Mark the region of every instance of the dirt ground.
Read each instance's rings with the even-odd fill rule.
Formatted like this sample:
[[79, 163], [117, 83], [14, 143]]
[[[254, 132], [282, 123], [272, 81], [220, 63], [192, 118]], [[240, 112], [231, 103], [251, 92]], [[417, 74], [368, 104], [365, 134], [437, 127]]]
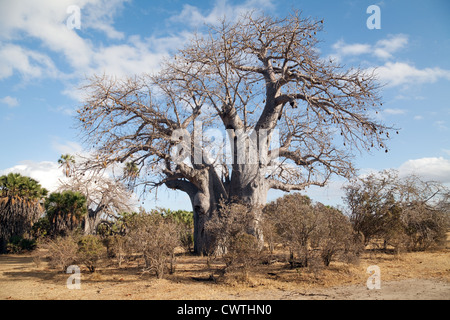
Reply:
[[[113, 266], [100, 268], [94, 273], [89, 273], [87, 269], [81, 268], [81, 289], [67, 289], [67, 280], [70, 275], [49, 269], [46, 262], [36, 263], [32, 254], [0, 255], [0, 300], [16, 299], [37, 300], [69, 299], [74, 300], [120, 300], [124, 299], [169, 300], [237, 300], [324, 300], [328, 299], [339, 300], [401, 300], [450, 300], [450, 249], [428, 252], [404, 253], [398, 256], [379, 252], [366, 252], [357, 265], [333, 263], [328, 268], [318, 271], [288, 268], [285, 263], [279, 262], [262, 267], [249, 275], [246, 281], [242, 281], [241, 273], [216, 282], [208, 280], [212, 270], [206, 267], [206, 258], [181, 254], [177, 259], [177, 268], [175, 273], [158, 280], [151, 274], [142, 274], [139, 265], [118, 268]], [[380, 289], [369, 290], [366, 283], [369, 276], [367, 268], [374, 265], [378, 266], [380, 271]]]

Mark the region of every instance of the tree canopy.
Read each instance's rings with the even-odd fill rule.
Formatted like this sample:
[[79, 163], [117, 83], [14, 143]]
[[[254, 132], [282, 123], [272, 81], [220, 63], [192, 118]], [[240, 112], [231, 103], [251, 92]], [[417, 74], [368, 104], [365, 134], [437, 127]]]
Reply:
[[284, 191], [301, 190], [311, 185], [324, 186], [333, 174], [349, 178], [354, 175], [353, 157], [356, 151], [364, 152], [373, 149], [387, 149], [386, 142], [392, 129], [379, 121], [374, 115], [381, 106], [380, 87], [374, 74], [357, 68], [346, 68], [319, 56], [317, 33], [321, 32], [323, 22], [302, 16], [299, 11], [284, 18], [275, 18], [250, 12], [232, 24], [224, 19], [218, 26], [208, 26], [206, 32], [194, 35], [190, 43], [164, 62], [159, 73], [151, 75], [147, 74], [121, 79], [105, 76], [94, 76], [84, 88], [89, 97], [78, 111], [79, 126], [85, 134], [86, 142], [95, 153], [90, 166], [104, 168], [115, 163], [133, 162], [133, 177], [145, 192], [162, 185], [185, 192], [190, 196], [194, 212], [196, 251], [208, 242], [204, 224], [213, 215], [221, 198], [235, 199], [254, 206], [265, 204], [268, 189], [279, 189]]

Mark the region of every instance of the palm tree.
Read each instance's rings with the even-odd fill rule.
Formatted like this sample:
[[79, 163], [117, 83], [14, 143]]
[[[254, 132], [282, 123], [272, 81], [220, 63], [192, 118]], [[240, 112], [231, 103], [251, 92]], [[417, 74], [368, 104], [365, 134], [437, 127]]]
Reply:
[[123, 170], [124, 178], [128, 180], [128, 188], [130, 189], [134, 188], [136, 180], [136, 179], [139, 175], [139, 169], [136, 163], [132, 161], [128, 162], [127, 162]]
[[73, 156], [69, 154], [64, 154], [66, 155], [61, 155], [60, 159], [58, 160], [58, 164], [60, 164], [60, 168], [63, 167], [63, 171], [66, 177], [70, 177], [72, 170], [72, 165], [75, 164], [75, 160]]
[[0, 177], [0, 253], [6, 252], [6, 245], [11, 238], [17, 236], [22, 237], [30, 231], [34, 222], [36, 222], [43, 213], [42, 200], [47, 196], [48, 191], [44, 188], [35, 180], [31, 178], [23, 176], [17, 173], [12, 173]]
[[80, 226], [86, 215], [87, 211], [86, 198], [81, 193], [68, 190], [60, 193], [58, 192], [53, 193], [46, 199], [45, 204], [46, 214], [51, 226], [51, 232], [53, 236], [64, 235]]

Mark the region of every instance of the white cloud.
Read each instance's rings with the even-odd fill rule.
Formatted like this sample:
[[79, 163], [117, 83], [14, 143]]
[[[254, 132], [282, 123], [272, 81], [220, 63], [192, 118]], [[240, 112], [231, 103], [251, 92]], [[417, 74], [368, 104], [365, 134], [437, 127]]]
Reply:
[[411, 84], [434, 83], [441, 79], [450, 80], [450, 70], [441, 69], [437, 67], [420, 69], [403, 62], [388, 62], [384, 65], [377, 68], [372, 68], [368, 70], [369, 72], [374, 71], [378, 76], [380, 81], [384, 82], [389, 86], [397, 86], [407, 84]]
[[402, 109], [394, 109], [388, 108], [383, 111], [383, 112], [390, 115], [402, 115], [406, 113], [406, 110]]
[[[24, 176], [30, 177], [36, 180], [45, 188], [52, 192], [56, 191], [60, 184], [60, 181], [65, 181], [68, 179], [64, 175], [60, 167], [55, 158], [55, 161], [44, 161], [38, 162], [30, 160], [21, 161], [18, 165], [0, 171], [0, 176], [12, 173], [18, 173]], [[54, 137], [51, 143], [52, 149], [61, 154], [69, 154], [74, 155], [76, 162], [79, 156], [86, 156], [87, 154], [79, 143], [71, 141], [62, 141], [58, 137]]]
[[20, 164], [4, 170], [0, 170], [0, 175], [5, 175], [11, 173], [18, 173], [24, 176], [30, 177], [36, 180], [45, 188], [52, 192], [58, 188], [60, 179], [65, 179], [62, 171], [56, 162], [44, 161], [40, 162], [28, 161], [22, 161]]
[[392, 58], [394, 53], [399, 50], [405, 47], [408, 43], [408, 36], [401, 34], [395, 35], [388, 35], [387, 39], [382, 39], [376, 42], [375, 45], [356, 43], [352, 44], [348, 44], [342, 39], [331, 46], [336, 51], [330, 55], [331, 59], [339, 61], [343, 58], [347, 56], [359, 56], [365, 54], [374, 56], [381, 59], [386, 60]]
[[[402, 85], [429, 83], [434, 83], [440, 80], [450, 80], [450, 70], [443, 69], [438, 67], [421, 69], [405, 62], [394, 62], [389, 60], [394, 58], [393, 54], [408, 46], [408, 36], [403, 34], [398, 34], [394, 35], [388, 35], [387, 38], [377, 41], [374, 45], [357, 43], [352, 44], [348, 44], [341, 40], [335, 43], [332, 47], [335, 51], [328, 57], [339, 62], [345, 57], [368, 55], [374, 56], [383, 60], [388, 60], [384, 65], [374, 68], [369, 68], [365, 71], [369, 73], [375, 72], [382, 83], [392, 87]], [[397, 99], [404, 99], [406, 98], [398, 94]], [[416, 97], [413, 99], [419, 99], [422, 97]]]
[[[6, 41], [12, 41], [26, 37], [40, 40], [45, 48], [62, 55], [67, 59], [72, 66], [80, 67], [86, 64], [89, 56], [89, 46], [88, 42], [82, 39], [75, 31], [68, 28], [65, 22], [69, 16], [66, 11], [70, 5], [78, 5], [82, 10], [87, 1], [78, 1], [66, 0], [56, 1], [46, 0], [38, 1], [26, 0], [24, 1], [5, 1], [0, 3], [0, 31], [0, 38]], [[84, 18], [83, 11], [81, 17]]]
[[[104, 74], [114, 75], [119, 77], [147, 72], [151, 73], [159, 69], [161, 60], [173, 50], [184, 44], [191, 36], [187, 31], [165, 37], [151, 37], [143, 39], [135, 35], [128, 36], [114, 28], [114, 18], [122, 8], [125, 0], [61, 0], [56, 2], [51, 0], [34, 1], [30, 0], [0, 2], [0, 79], [7, 78], [15, 74], [20, 74], [25, 80], [40, 78], [57, 77], [64, 80], [71, 80], [69, 85], [62, 92], [79, 100], [79, 92], [74, 92], [73, 84], [93, 74]], [[70, 15], [66, 10], [71, 5], [76, 5], [80, 7], [81, 17], [81, 30], [69, 29], [65, 23]], [[107, 37], [122, 42], [106, 45], [98, 43], [83, 36], [88, 30], [102, 31]], [[40, 44], [39, 49], [28, 49], [17, 42], [27, 38], [38, 40]], [[56, 55], [63, 63], [57, 66], [51, 57]]]
[[83, 18], [82, 23], [85, 28], [90, 28], [98, 30], [103, 32], [108, 38], [117, 40], [121, 40], [125, 38], [125, 34], [117, 30], [113, 27], [114, 20], [114, 16], [123, 8], [123, 3], [131, 0], [111, 0], [105, 1], [99, 0], [101, 1], [89, 1], [86, 5], [83, 10]]
[[408, 36], [401, 34], [396, 35], [389, 35], [387, 39], [383, 39], [378, 41], [374, 47], [374, 51], [373, 54], [378, 57], [384, 59], [388, 59], [393, 57], [393, 53], [405, 47], [408, 43]]
[[342, 40], [340, 40], [331, 47], [336, 50], [338, 56], [359, 55], [369, 53], [372, 51], [372, 47], [368, 44], [347, 44]]
[[17, 98], [9, 96], [5, 96], [5, 97], [0, 99], [0, 103], [5, 104], [9, 107], [12, 108], [18, 106], [19, 102], [18, 102]]
[[61, 154], [70, 154], [72, 155], [83, 154], [83, 148], [79, 143], [72, 141], [67, 141], [61, 142], [59, 138], [54, 138], [51, 144], [53, 149]]
[[53, 77], [57, 76], [58, 72], [52, 60], [46, 55], [42, 53], [24, 48], [18, 45], [7, 43], [9, 44], [1, 44], [0, 55], [0, 79], [3, 79], [12, 76], [16, 71], [20, 73], [26, 81], [33, 78], [39, 78], [44, 76], [49, 77]]
[[217, 0], [209, 13], [202, 13], [199, 8], [188, 4], [183, 5], [183, 9], [180, 14], [170, 18], [170, 22], [178, 22], [185, 23], [193, 27], [198, 27], [204, 24], [211, 24], [213, 25], [219, 23], [224, 17], [228, 19], [238, 19], [246, 12], [254, 10], [270, 9], [274, 7], [273, 0], [248, 0], [237, 5], [232, 5], [226, 0]]
[[402, 164], [398, 169], [400, 176], [405, 176], [409, 174], [415, 174], [421, 177], [426, 180], [437, 181], [443, 183], [450, 183], [450, 160], [442, 157], [431, 157], [427, 158], [424, 158], [409, 160]]
[[449, 129], [446, 124], [446, 122], [442, 120], [437, 120], [439, 121], [435, 121], [434, 125], [436, 126], [439, 131], [447, 131]]

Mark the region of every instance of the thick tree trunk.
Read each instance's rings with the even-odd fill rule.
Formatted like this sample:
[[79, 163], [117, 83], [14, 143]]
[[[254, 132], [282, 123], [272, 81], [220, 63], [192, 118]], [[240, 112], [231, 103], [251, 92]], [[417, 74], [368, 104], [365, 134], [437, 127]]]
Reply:
[[206, 223], [211, 219], [213, 213], [211, 209], [210, 203], [212, 199], [201, 192], [198, 192], [192, 200], [192, 204], [194, 217], [194, 252], [198, 254], [208, 254], [212, 249], [212, 243], [214, 242], [212, 236], [208, 234], [206, 227]]
[[266, 180], [258, 164], [247, 164], [243, 165], [237, 165], [235, 166], [237, 170], [231, 180], [230, 199], [236, 199], [252, 208], [251, 212], [253, 215], [253, 221], [249, 227], [248, 233], [254, 235], [258, 240], [259, 246], [262, 250], [263, 244], [263, 233], [261, 225], [262, 225], [262, 206], [266, 204], [268, 188]]
[[261, 224], [261, 217], [262, 213], [261, 206], [265, 204], [268, 190], [266, 181], [261, 173], [258, 165], [240, 165], [234, 173], [227, 193], [223, 193], [223, 188], [221, 183], [215, 179], [209, 179], [209, 187], [207, 192], [198, 191], [191, 199], [194, 215], [194, 252], [198, 254], [207, 254], [214, 251], [213, 245], [214, 241], [213, 235], [211, 235], [205, 227], [206, 223], [211, 219], [216, 209], [221, 197], [227, 195], [227, 200], [240, 202], [248, 205], [253, 208], [251, 212], [254, 216], [254, 220], [250, 226], [248, 232], [257, 238], [262, 250], [263, 244], [263, 234]]

